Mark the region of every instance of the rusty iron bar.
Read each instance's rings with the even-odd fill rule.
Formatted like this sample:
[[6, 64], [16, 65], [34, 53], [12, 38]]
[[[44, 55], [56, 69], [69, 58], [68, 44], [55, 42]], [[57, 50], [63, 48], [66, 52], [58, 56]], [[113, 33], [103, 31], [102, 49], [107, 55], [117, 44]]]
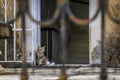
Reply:
[[25, 26], [26, 22], [25, 19], [26, 21], [25, 16], [26, 10], [28, 10], [28, 0], [23, 1], [25, 0], [20, 0], [18, 1], [19, 5], [19, 10], [17, 14], [16, 13], [16, 18], [7, 22], [7, 24], [14, 23], [12, 22], [16, 21], [20, 16], [22, 21], [21, 24], [23, 30], [22, 35], [22, 67], [20, 79], [23, 80], [28, 80], [27, 66], [26, 59], [26, 35]]
[[67, 80], [66, 69], [64, 65], [66, 61], [66, 53], [67, 55], [66, 48], [67, 44], [66, 43], [66, 27], [67, 29], [66, 24], [66, 20], [65, 22], [66, 18], [66, 11], [65, 13], [66, 4], [64, 4], [61, 6], [61, 10], [60, 14], [61, 12], [60, 17], [60, 31], [61, 45], [61, 50], [60, 59], [62, 63], [63, 66], [62, 66], [60, 75], [58, 80]]
[[26, 59], [26, 36], [25, 25], [26, 23], [25, 18], [25, 14], [24, 11], [21, 15], [21, 17], [22, 23], [21, 21], [23, 31], [22, 34], [22, 39], [23, 37], [22, 42], [22, 67], [21, 76], [21, 80], [28, 80], [27, 66]]
[[100, 80], [107, 80], [107, 76], [106, 67], [105, 52], [105, 1], [103, 0], [101, 0], [101, 19], [102, 17], [101, 22], [101, 67]]
[[[65, 7], [66, 9], [66, 4], [62, 4], [60, 11], [60, 31], [61, 45], [61, 50], [62, 48], [61, 55], [62, 55], [61, 58], [63, 64], [65, 64], [66, 59], [65, 61], [65, 55], [63, 54], [66, 54], [66, 20], [65, 22], [66, 18], [66, 14]], [[67, 1], [65, 0], [60, 0], [63, 1]], [[61, 3], [62, 3], [62, 2], [61, 1]]]
[[21, 17], [21, 22], [22, 20], [21, 25], [23, 30], [22, 35], [22, 69], [20, 79], [23, 80], [28, 80], [27, 66], [26, 59], [26, 35], [25, 26], [26, 22], [25, 19], [26, 21], [25, 16], [26, 10], [28, 10], [28, 0], [23, 1], [25, 0], [20, 0], [18, 1], [19, 5], [19, 10], [17, 14], [15, 19], [12, 20], [7, 22], [8, 24], [12, 23], [18, 19], [18, 17]]

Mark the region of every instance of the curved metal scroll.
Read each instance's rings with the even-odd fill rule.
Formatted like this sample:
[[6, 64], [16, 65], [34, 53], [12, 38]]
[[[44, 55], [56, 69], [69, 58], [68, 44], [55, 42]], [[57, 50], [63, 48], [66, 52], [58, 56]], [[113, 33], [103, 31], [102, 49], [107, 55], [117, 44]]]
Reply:
[[92, 18], [90, 19], [82, 19], [75, 17], [71, 11], [69, 6], [67, 6], [66, 10], [70, 20], [76, 24], [81, 25], [86, 25], [90, 22], [94, 20], [97, 16], [100, 10], [101, 6], [101, 0], [98, 0], [98, 8], [96, 12]]
[[98, 7], [97, 11], [96, 11], [94, 16], [90, 19], [80, 19], [74, 16], [69, 7], [69, 1], [67, 0], [58, 0], [56, 1], [57, 5], [57, 7], [53, 15], [53, 17], [47, 20], [43, 21], [39, 21], [33, 18], [33, 16], [31, 15], [28, 3], [28, 0], [22, 1], [23, 0], [18, 0], [19, 2], [19, 11], [16, 15], [16, 18], [7, 22], [8, 24], [12, 23], [17, 20], [17, 19], [21, 14], [22, 13], [27, 13], [32, 21], [43, 26], [45, 26], [42, 28], [46, 28], [44, 27], [47, 26], [51, 25], [56, 21], [60, 14], [61, 9], [63, 6], [64, 5], [68, 6], [66, 7], [65, 7], [67, 15], [68, 15], [70, 20], [75, 23], [79, 25], [86, 25], [90, 22], [94, 20], [97, 16], [100, 10], [101, 6], [101, 0], [98, 0]]

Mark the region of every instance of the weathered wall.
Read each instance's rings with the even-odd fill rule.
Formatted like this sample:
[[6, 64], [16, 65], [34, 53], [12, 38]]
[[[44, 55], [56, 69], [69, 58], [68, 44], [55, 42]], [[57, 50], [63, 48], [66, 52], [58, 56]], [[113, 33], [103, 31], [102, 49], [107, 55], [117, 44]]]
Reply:
[[[101, 39], [101, 21], [100, 23], [101, 19], [101, 13], [99, 13], [95, 20], [91, 22], [90, 21], [89, 28], [89, 41], [90, 47], [89, 51], [90, 55], [89, 54], [90, 59], [89, 57], [89, 63], [92, 64], [100, 64], [101, 63], [101, 59], [100, 61], [101, 57], [100, 59], [101, 54], [100, 50], [101, 51], [100, 49], [101, 45], [100, 43]], [[97, 5], [98, 7], [97, 2], [99, 0], [90, 0], [89, 11], [89, 18], [92, 18], [94, 16], [97, 9]]]
[[[120, 24], [117, 24], [112, 21], [108, 16], [107, 14], [106, 17], [106, 53], [107, 51], [106, 56], [108, 66], [115, 66], [113, 67], [118, 66], [120, 65]], [[120, 7], [120, 0], [109, 0], [109, 10], [113, 18], [114, 17], [116, 19], [120, 19], [120, 9], [119, 11]]]
[[[14, 48], [13, 43], [13, 37], [8, 39], [7, 40], [7, 55], [8, 53], [7, 58], [9, 60], [13, 60], [13, 46]], [[13, 1], [13, 0], [9, 1], [8, 1], [7, 5], [8, 3], [7, 12], [7, 21], [8, 21], [13, 18], [13, 8], [14, 10], [13, 6], [14, 8]], [[16, 41], [17, 45], [16, 46], [17, 50], [17, 52], [16, 50], [17, 54], [21, 53], [21, 33], [19, 32], [16, 33], [17, 37], [16, 36], [17, 40]], [[1, 1], [3, 1], [3, 5], [2, 2], [0, 2], [0, 20], [4, 22], [5, 20], [5, 14], [4, 5], [3, 7], [4, 1], [2, 0]], [[4, 39], [0, 39], [0, 50], [1, 50], [3, 54], [1, 57], [0, 55], [0, 60], [4, 60], [4, 56], [5, 47], [5, 43]], [[18, 19], [16, 24], [17, 28], [22, 26], [20, 26], [21, 24], [20, 19]], [[18, 6], [17, 4], [16, 6]], [[12, 34], [11, 36], [13, 36]], [[17, 9], [18, 11], [18, 8]]]
[[[106, 21], [105, 26], [105, 40], [106, 56], [106, 61], [108, 66], [119, 66], [120, 62], [119, 63], [120, 59], [120, 30], [119, 32], [120, 28], [120, 24], [117, 24], [110, 19], [107, 13], [105, 13], [105, 23]], [[96, 21], [91, 22], [90, 25], [90, 36], [91, 34], [90, 39], [90, 63], [93, 64], [100, 64], [101, 58], [100, 58], [102, 53], [101, 52], [101, 17], [100, 15], [94, 20]], [[119, 11], [120, 7], [120, 0], [109, 0], [108, 7], [109, 10], [111, 14], [111, 16], [115, 18], [116, 19], [120, 19], [120, 9]], [[93, 15], [96, 10], [97, 6], [97, 2], [96, 4], [93, 3], [98, 1], [92, 0], [91, 0], [90, 3], [90, 14], [89, 12], [90, 17]]]

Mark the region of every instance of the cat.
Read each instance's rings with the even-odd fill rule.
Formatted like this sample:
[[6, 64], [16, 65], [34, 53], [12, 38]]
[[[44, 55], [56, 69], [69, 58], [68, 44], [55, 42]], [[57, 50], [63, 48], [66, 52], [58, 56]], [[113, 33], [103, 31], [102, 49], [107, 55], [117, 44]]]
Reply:
[[5, 71], [2, 65], [0, 65], [0, 74], [3, 74]]
[[[0, 63], [0, 74], [3, 74], [5, 72], [3, 67]], [[3, 55], [2, 51], [0, 51], [0, 56]]]
[[47, 60], [46, 56], [44, 54], [45, 50], [45, 46], [41, 47], [38, 47], [36, 57], [37, 55], [37, 64], [40, 65], [45, 65]]

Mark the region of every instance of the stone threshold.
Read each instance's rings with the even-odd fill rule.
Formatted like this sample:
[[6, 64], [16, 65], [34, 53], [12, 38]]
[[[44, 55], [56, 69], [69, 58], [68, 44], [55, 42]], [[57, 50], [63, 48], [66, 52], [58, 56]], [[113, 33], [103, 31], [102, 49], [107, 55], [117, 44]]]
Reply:
[[[100, 67], [91, 67], [91, 66], [87, 64], [88, 65], [84, 64], [86, 65], [78, 64], [65, 64], [66, 71], [67, 77], [68, 80], [99, 80], [100, 72]], [[35, 66], [31, 68], [29, 68], [27, 69], [29, 77], [29, 80], [58, 80], [59, 76], [61, 72], [62, 66], [62, 64], [54, 64], [56, 65], [47, 66], [49, 65], [39, 66]], [[20, 80], [19, 77], [20, 79], [21, 68], [5, 68], [5, 73], [1, 75], [0, 76], [0, 80]], [[108, 80], [120, 80], [120, 68], [107, 68]]]
[[[67, 80], [101, 80], [99, 78], [99, 74], [94, 74], [96, 75], [69, 75], [67, 76]], [[35, 75], [31, 74], [33, 75], [29, 75], [29, 79], [27, 80], [58, 80], [59, 79], [59, 75], [37, 75], [33, 74]], [[0, 75], [0, 80], [20, 80], [20, 75]], [[112, 75], [108, 75], [108, 79], [106, 80], [120, 80], [120, 76], [118, 75], [113, 75], [115, 74]]]
[[[64, 66], [66, 70], [66, 73], [69, 74], [95, 74], [93, 73], [97, 74], [95, 73], [100, 73], [101, 69], [102, 68], [98, 67], [93, 66], [95, 67], [88, 65], [90, 64], [83, 64], [85, 65], [81, 64], [65, 64]], [[61, 64], [56, 64], [54, 65], [48, 65], [38, 66], [34, 66], [30, 68], [27, 68], [28, 73], [30, 73], [30, 74], [34, 72], [34, 73], [41, 74], [59, 74], [61, 70], [63, 67], [63, 65]], [[5, 72], [8, 73], [20, 73], [21, 72], [21, 68], [5, 68]], [[112, 75], [112, 73], [116, 74], [120, 73], [120, 68], [107, 68], [107, 73], [111, 73]]]

